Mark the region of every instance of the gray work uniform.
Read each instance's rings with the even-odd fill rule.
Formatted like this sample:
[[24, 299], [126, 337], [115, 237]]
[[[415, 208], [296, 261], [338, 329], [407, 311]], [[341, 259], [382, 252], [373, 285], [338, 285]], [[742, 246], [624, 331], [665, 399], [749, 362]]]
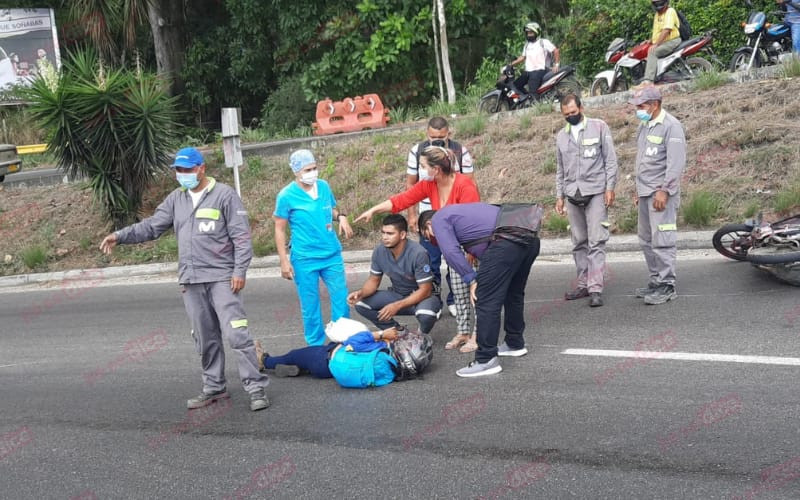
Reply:
[[[676, 118], [662, 109], [660, 115], [645, 124], [640, 124], [637, 133], [637, 152], [635, 170], [637, 195], [639, 199], [638, 236], [648, 266], [651, 283], [674, 285], [676, 280], [675, 266], [677, 254], [677, 219], [680, 203], [680, 180], [685, 167], [687, 148], [683, 126]], [[653, 196], [656, 191], [665, 191], [669, 195], [665, 210], [658, 212], [653, 209]]]
[[245, 390], [251, 393], [269, 385], [267, 376], [259, 372], [254, 344], [249, 332], [241, 294], [231, 292], [230, 283], [232, 277], [244, 278], [252, 256], [250, 229], [247, 214], [240, 198], [232, 188], [209, 178], [209, 184], [195, 208], [190, 195], [185, 188], [175, 189], [159, 206], [151, 217], [116, 232], [118, 243], [125, 244], [142, 242], [156, 239], [169, 228], [173, 228], [178, 242], [179, 260], [179, 282], [183, 287], [184, 305], [192, 325], [194, 339], [201, 358], [203, 370], [203, 391], [209, 393], [225, 389], [224, 356], [221, 337], [227, 336], [230, 347], [236, 352], [240, 377]]
[[578, 206], [567, 200], [567, 210], [573, 247], [573, 255], [577, 270], [577, 288], [586, 288], [591, 292], [602, 292], [604, 283], [605, 253], [605, 245], [609, 238], [607, 210], [605, 204], [604, 193], [615, 189], [618, 167], [617, 159], [610, 130], [606, 123], [598, 119], [584, 118], [583, 125], [576, 139], [569, 123], [556, 136], [557, 161], [556, 186], [558, 198], [581, 196], [592, 196], [587, 206]]
[[[372, 276], [388, 275], [392, 286], [387, 290], [381, 290], [370, 296], [362, 299], [356, 305], [356, 310], [363, 316], [375, 324], [378, 328], [385, 329], [399, 325], [394, 319], [383, 321], [378, 320], [378, 312], [388, 304], [403, 299], [418, 290], [422, 283], [435, 283], [427, 251], [416, 241], [406, 240], [405, 247], [400, 256], [396, 259], [389, 248], [379, 244], [373, 251], [370, 272]], [[440, 315], [442, 304], [438, 296], [433, 294], [413, 306], [399, 310], [396, 315], [414, 315], [417, 319], [422, 333], [429, 333]]]

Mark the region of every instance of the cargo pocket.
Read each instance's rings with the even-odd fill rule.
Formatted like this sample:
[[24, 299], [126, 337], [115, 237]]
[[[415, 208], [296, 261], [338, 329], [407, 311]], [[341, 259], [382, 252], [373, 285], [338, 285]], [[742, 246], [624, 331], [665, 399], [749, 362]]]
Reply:
[[654, 237], [652, 243], [654, 247], [671, 247], [676, 245], [677, 239], [677, 228], [676, 223], [664, 223], [657, 225]]

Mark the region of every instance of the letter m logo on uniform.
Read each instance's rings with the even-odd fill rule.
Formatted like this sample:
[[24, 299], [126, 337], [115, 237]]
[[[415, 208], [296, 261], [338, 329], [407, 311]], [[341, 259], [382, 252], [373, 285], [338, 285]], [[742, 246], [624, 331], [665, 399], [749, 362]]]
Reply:
[[200, 232], [206, 232], [213, 231], [215, 228], [215, 221], [209, 221], [207, 222], [201, 222], [198, 224], [198, 228]]
[[592, 148], [590, 149], [585, 149], [584, 152], [584, 157], [588, 157], [587, 158], [595, 156], [596, 152], [596, 148]]
[[648, 147], [645, 152], [646, 156], [654, 156], [656, 155], [658, 150], [657, 147]]

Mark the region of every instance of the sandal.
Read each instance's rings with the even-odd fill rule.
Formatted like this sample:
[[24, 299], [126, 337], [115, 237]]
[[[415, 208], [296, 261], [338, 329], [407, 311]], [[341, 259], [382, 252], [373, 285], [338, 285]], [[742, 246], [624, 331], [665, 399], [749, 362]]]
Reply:
[[476, 351], [478, 347], [475, 336], [471, 336], [470, 339], [458, 350], [462, 353], [468, 353]]
[[445, 349], [449, 350], [458, 348], [468, 342], [470, 338], [470, 334], [457, 334], [449, 341], [445, 345]]

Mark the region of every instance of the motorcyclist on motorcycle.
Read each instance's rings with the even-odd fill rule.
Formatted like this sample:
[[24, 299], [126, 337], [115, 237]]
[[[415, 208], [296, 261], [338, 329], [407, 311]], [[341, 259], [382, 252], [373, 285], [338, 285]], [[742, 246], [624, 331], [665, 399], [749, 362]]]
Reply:
[[651, 0], [652, 7], [655, 11], [652, 35], [651, 40], [653, 44], [649, 50], [647, 60], [644, 77], [638, 88], [654, 84], [658, 68], [658, 59], [668, 55], [675, 51], [682, 42], [679, 31], [680, 23], [677, 12], [674, 8], [669, 7], [669, 0]]
[[541, 28], [537, 22], [530, 22], [525, 25], [524, 29], [526, 40], [522, 53], [519, 57], [510, 63], [513, 66], [525, 61], [525, 70], [514, 82], [517, 89], [526, 92], [525, 85], [528, 84], [528, 93], [535, 94], [549, 68], [549, 60], [552, 54], [553, 62], [552, 71], [558, 71], [560, 56], [558, 48], [550, 41], [540, 37]]

